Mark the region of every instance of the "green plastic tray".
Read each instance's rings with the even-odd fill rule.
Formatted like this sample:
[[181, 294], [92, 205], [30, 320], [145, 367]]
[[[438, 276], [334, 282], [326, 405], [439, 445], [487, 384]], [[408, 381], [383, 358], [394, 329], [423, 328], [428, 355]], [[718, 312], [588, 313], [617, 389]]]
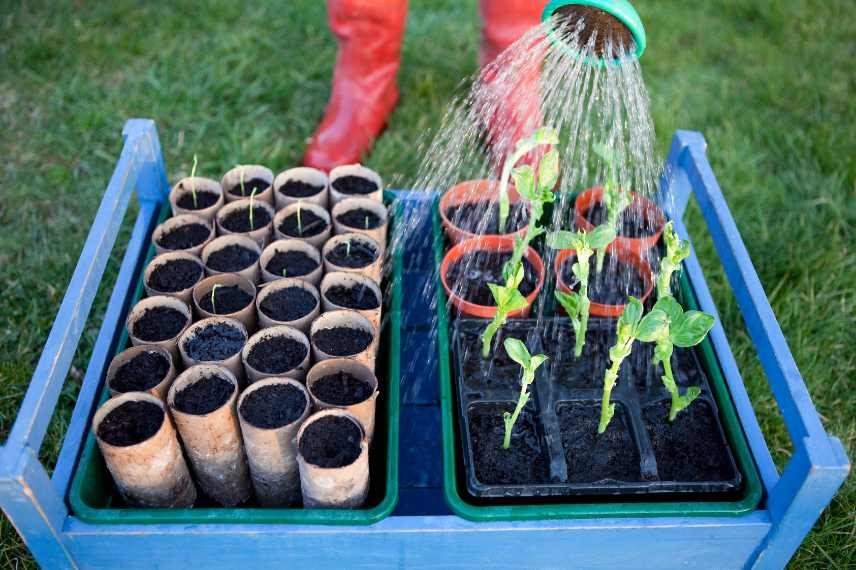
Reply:
[[[370, 462], [370, 486], [366, 508], [350, 510], [330, 509], [275, 508], [205, 508], [183, 509], [146, 509], [126, 507], [121, 500], [90, 429], [70, 488], [68, 500], [75, 516], [88, 523], [101, 524], [210, 524], [215, 523], [353, 525], [368, 525], [385, 518], [393, 511], [398, 499], [398, 457], [400, 364], [401, 286], [402, 260], [400, 252], [392, 257], [391, 294], [386, 296], [385, 310], [387, 315], [381, 331], [381, 349], [378, 354], [377, 368], [381, 389], [377, 406], [387, 412], [377, 414], [376, 433], [387, 436], [374, 438]], [[124, 329], [117, 345], [116, 355], [129, 345], [127, 333]], [[143, 296], [142, 270], [132, 303]], [[169, 216], [169, 208], [165, 203], [160, 218], [161, 222]], [[394, 207], [391, 225], [396, 223], [400, 208]], [[395, 196], [385, 192], [384, 201], [389, 205]], [[108, 390], [104, 388], [99, 404], [108, 398]], [[153, 257], [155, 250], [151, 246], [146, 261]]]
[[[732, 501], [665, 501], [591, 502], [582, 497], [578, 503], [522, 504], [492, 505], [477, 502], [466, 495], [463, 474], [459, 479], [458, 472], [462, 468], [461, 449], [457, 444], [460, 434], [456, 422], [450, 358], [449, 317], [447, 310], [447, 299], [438, 270], [437, 281], [438, 342], [443, 441], [444, 496], [450, 509], [459, 516], [474, 521], [532, 520], [608, 517], [738, 516], [752, 512], [760, 503], [763, 493], [760, 479], [734, 408], [711, 342], [706, 338], [696, 349], [696, 353], [708, 377], [724, 428], [738, 467], [744, 478], [744, 484], [740, 498]], [[444, 253], [444, 238], [438, 210], [438, 201], [435, 201], [433, 212], [434, 250], [436, 266], [440, 266]], [[684, 305], [695, 310], [697, 305], [694, 293], [684, 271], [680, 273], [680, 294]]]

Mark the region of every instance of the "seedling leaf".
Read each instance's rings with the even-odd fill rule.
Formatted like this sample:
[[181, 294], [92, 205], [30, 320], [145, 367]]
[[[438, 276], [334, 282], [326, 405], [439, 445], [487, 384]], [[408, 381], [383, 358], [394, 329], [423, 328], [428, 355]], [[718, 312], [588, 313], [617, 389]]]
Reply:
[[711, 329], [714, 324], [714, 319], [711, 315], [698, 311], [692, 310], [683, 314], [670, 325], [670, 338], [674, 345], [681, 347], [691, 347], [700, 343]]

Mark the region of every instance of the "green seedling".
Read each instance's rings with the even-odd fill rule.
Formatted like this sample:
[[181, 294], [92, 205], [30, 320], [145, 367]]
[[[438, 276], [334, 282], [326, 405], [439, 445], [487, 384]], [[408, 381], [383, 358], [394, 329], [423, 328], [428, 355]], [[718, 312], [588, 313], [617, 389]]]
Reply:
[[250, 195], [249, 200], [249, 225], [251, 230], [254, 230], [254, 203], [255, 195], [258, 189], [254, 189]]
[[633, 341], [636, 340], [643, 311], [642, 303], [636, 298], [631, 295], [616, 325], [616, 343], [609, 349], [610, 367], [605, 373], [600, 420], [597, 433], [602, 434], [607, 428], [614, 414], [615, 405], [610, 403], [611, 393], [618, 379], [619, 371], [622, 363], [631, 353]]
[[534, 382], [536, 370], [549, 358], [542, 354], [531, 356], [524, 343], [518, 339], [508, 338], [503, 343], [509, 357], [521, 366], [523, 374], [521, 380], [521, 387], [519, 399], [513, 413], [503, 412], [503, 418], [505, 429], [503, 444], [503, 449], [509, 449], [513, 428], [520, 414], [529, 400], [530, 396], [528, 386]]
[[346, 257], [350, 257], [351, 245], [351, 240], [349, 239], [345, 241], [346, 247]]
[[499, 189], [499, 212], [498, 229], [500, 234], [504, 234], [510, 209], [508, 194], [508, 182], [516, 163], [533, 150], [542, 145], [555, 145], [559, 143], [558, 131], [550, 127], [540, 127], [531, 136], [517, 142], [514, 149], [503, 165]]
[[[194, 209], [198, 209], [198, 205], [195, 180], [193, 180], [191, 188]], [[193, 158], [193, 164], [190, 176], [192, 180], [195, 178], [198, 162], [196, 153]]]
[[671, 221], [665, 225], [663, 232], [663, 236], [666, 247], [666, 253], [660, 261], [660, 271], [657, 278], [657, 293], [658, 299], [671, 296], [671, 282], [672, 274], [680, 268], [681, 262], [689, 256], [690, 252], [690, 245], [688, 240], [680, 240], [674, 230], [674, 223]]
[[367, 230], [369, 229], [370, 222], [369, 217], [370, 216], [366, 215], [364, 221], [364, 229]]
[[243, 167], [241, 167], [239, 181], [241, 193], [242, 196], [246, 196], [245, 189], [245, 184], [244, 180], [245, 176], [245, 172]]
[[524, 270], [521, 263], [516, 272], [508, 277], [504, 286], [497, 285], [492, 283], [488, 284], [497, 307], [492, 320], [487, 326], [482, 335], [482, 357], [486, 359], [489, 355], [494, 335], [505, 323], [510, 313], [524, 309], [528, 304], [527, 299], [519, 292], [518, 288], [524, 277]]
[[[616, 228], [621, 214], [630, 204], [632, 200], [630, 193], [622, 190], [617, 178], [617, 167], [614, 152], [604, 144], [594, 146], [595, 153], [600, 156], [604, 164], [606, 178], [603, 187], [603, 202], [607, 212], [607, 222], [612, 228]], [[602, 270], [607, 244], [597, 250], [596, 270], [599, 274]]]
[[215, 302], [215, 296], [216, 292], [219, 288], [223, 286], [223, 285], [218, 283], [213, 285], [210, 295], [212, 310], [211, 312], [214, 314], [217, 314]]
[[285, 277], [287, 277], [287, 268], [283, 268], [282, 272], [282, 276]]
[[302, 200], [297, 200], [296, 216], [299, 235], [302, 236], [303, 232], [301, 212], [302, 210]]
[[581, 356], [585, 340], [589, 316], [590, 302], [588, 297], [589, 271], [590, 259], [596, 249], [604, 247], [615, 238], [614, 226], [602, 225], [587, 233], [580, 230], [575, 232], [561, 230], [548, 235], [547, 244], [552, 249], [571, 249], [575, 251], [576, 259], [572, 267], [572, 272], [579, 281], [579, 291], [564, 292], [556, 290], [555, 297], [570, 317], [575, 333], [576, 340], [574, 353], [575, 357]]
[[664, 375], [660, 378], [671, 395], [671, 406], [668, 419], [673, 422], [678, 413], [690, 405], [701, 394], [698, 386], [688, 387], [682, 396], [674, 378], [671, 366], [671, 358], [674, 346], [683, 347], [691, 347], [700, 343], [711, 329], [714, 323], [714, 317], [704, 312], [693, 310], [685, 312], [679, 303], [671, 296], [666, 296], [659, 299], [650, 312], [642, 320], [639, 325], [637, 338], [642, 342], [655, 342], [653, 365], [663, 364]]

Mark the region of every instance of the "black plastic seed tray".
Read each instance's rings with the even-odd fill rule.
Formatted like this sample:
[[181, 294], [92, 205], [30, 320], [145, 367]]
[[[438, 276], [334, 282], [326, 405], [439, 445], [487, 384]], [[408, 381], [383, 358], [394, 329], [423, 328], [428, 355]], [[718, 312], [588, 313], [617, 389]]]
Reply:
[[[510, 319], [495, 338], [491, 358], [482, 360], [480, 335], [488, 321], [476, 319], [459, 319], [454, 322], [452, 348], [467, 487], [473, 497], [492, 498], [579, 496], [625, 497], [629, 495], [692, 495], [692, 499], [717, 498], [740, 492], [742, 480], [726, 438], [706, 374], [693, 349], [676, 348], [672, 358], [673, 371], [680, 387], [699, 385], [703, 394], [672, 423], [668, 422], [669, 395], [660, 381], [661, 368], [652, 366], [653, 345], [635, 342], [632, 354], [623, 362], [611, 401], [616, 404], [615, 414], [605, 434], [597, 435], [604, 373], [609, 364], [608, 350], [614, 341], [615, 320], [591, 318], [583, 355], [575, 360], [573, 353], [575, 335], [568, 318], [549, 318], [539, 321], [532, 319]], [[551, 358], [538, 370], [529, 402], [515, 425], [509, 450], [500, 449], [504, 430], [502, 411], [512, 411], [519, 397], [520, 367], [506, 356], [501, 342], [509, 336], [523, 340], [532, 354], [545, 353]]]

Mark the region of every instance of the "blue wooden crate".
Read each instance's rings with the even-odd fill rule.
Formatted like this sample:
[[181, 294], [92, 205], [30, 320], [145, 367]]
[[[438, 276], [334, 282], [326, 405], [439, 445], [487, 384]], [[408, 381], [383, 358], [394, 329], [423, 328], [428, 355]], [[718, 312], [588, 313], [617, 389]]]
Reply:
[[[423, 314], [404, 324], [402, 348], [401, 473], [400, 503], [392, 516], [369, 527], [265, 525], [90, 525], [71, 515], [65, 498], [109, 360], [120, 333], [158, 211], [169, 189], [154, 122], [137, 119], [126, 123], [122, 151], [9, 438], [0, 449], [0, 504], [41, 565], [49, 568], [182, 567], [189, 562], [221, 568], [307, 563], [315, 568], [363, 566], [504, 567], [520, 568], [618, 566], [637, 568], [715, 567], [720, 568], [780, 568], [785, 565], [848, 474], [849, 463], [840, 440], [825, 433], [704, 153], [705, 141], [699, 133], [678, 131], [668, 158], [673, 203], [670, 211], [680, 235], [688, 235], [681, 220], [691, 194], [696, 197], [793, 442], [794, 452], [781, 475], [774, 466], [719, 320], [710, 335], [764, 485], [765, 499], [757, 510], [741, 517], [683, 517], [474, 523], [450, 514], [443, 503], [436, 367], [421, 359], [431, 352]], [[140, 207], [53, 475], [49, 476], [37, 456], [133, 190]], [[685, 263], [701, 309], [717, 314], [695, 253]], [[408, 239], [405, 257], [416, 261], [405, 269], [418, 281], [430, 240]], [[400, 193], [406, 208], [425, 208], [433, 196]], [[405, 290], [405, 305], [413, 312], [429, 310], [413, 290]]]

